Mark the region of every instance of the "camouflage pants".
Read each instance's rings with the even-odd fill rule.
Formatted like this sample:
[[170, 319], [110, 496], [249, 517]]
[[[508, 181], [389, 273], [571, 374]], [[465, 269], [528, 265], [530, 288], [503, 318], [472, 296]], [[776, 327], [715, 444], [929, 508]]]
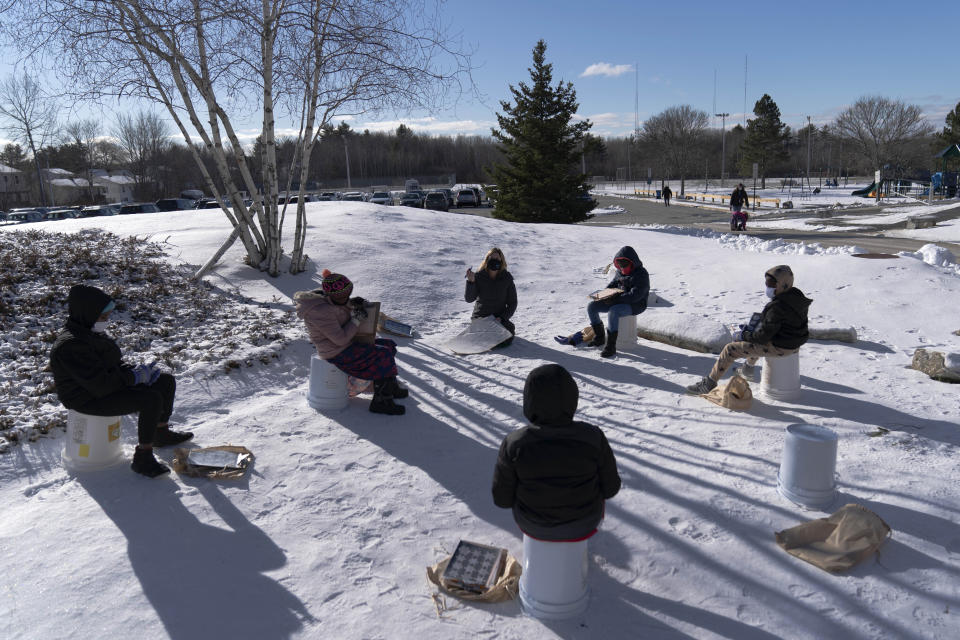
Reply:
[[759, 344], [743, 341], [736, 341], [727, 344], [722, 350], [717, 361], [709, 374], [709, 378], [718, 382], [730, 366], [738, 359], [745, 358], [748, 365], [754, 365], [760, 357], [782, 357], [796, 353], [800, 349], [785, 349], [777, 347], [772, 344]]

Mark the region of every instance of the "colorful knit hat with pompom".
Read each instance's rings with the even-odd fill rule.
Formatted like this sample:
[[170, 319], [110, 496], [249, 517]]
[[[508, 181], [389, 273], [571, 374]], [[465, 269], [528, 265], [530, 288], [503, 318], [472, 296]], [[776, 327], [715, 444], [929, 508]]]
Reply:
[[351, 281], [344, 275], [330, 272], [327, 268], [322, 271], [322, 289], [325, 294], [330, 295], [349, 295], [352, 291], [353, 286]]

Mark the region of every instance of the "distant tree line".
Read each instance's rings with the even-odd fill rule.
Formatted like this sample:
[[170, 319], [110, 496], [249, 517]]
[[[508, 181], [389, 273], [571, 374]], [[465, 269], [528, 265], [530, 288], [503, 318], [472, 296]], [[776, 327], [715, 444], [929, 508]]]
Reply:
[[[584, 132], [577, 156], [577, 170], [589, 176], [645, 182], [649, 173], [652, 181], [720, 179], [721, 152], [727, 180], [748, 179], [756, 161], [761, 179], [772, 177], [801, 179], [807, 175], [808, 154], [812, 179], [870, 175], [881, 167], [892, 177], [924, 177], [941, 167], [932, 155], [951, 144], [960, 144], [960, 104], [946, 116], [944, 129], [936, 131], [923, 120], [919, 107], [877, 96], [864, 96], [827, 125], [793, 128], [781, 121], [779, 108], [768, 94], [758, 100], [745, 128], [738, 123], [723, 130], [708, 127], [709, 115], [686, 105], [673, 106], [647, 119], [639, 131], [627, 137], [599, 137]], [[39, 169], [62, 168], [84, 178], [94, 169], [130, 171], [136, 178], [135, 197], [144, 200], [173, 196], [186, 189], [207, 190], [198, 175], [194, 154], [200, 157], [213, 177], [216, 160], [204, 145], [196, 144], [193, 152], [182, 142], [173, 141], [167, 121], [150, 111], [118, 116], [114, 122], [85, 120], [57, 123], [46, 113], [43, 128], [44, 141], [33, 153], [24, 134], [0, 150], [0, 163], [24, 172], [40, 203]], [[440, 136], [417, 133], [404, 124], [393, 131], [358, 131], [343, 123], [323, 127], [311, 152], [305, 191], [353, 188], [366, 191], [375, 186], [398, 187], [408, 178], [487, 184], [494, 182], [494, 166], [505, 163], [504, 145], [494, 137], [474, 135]], [[297, 139], [278, 137], [275, 144], [279, 190], [299, 190], [302, 164]], [[248, 146], [247, 159], [254, 175], [261, 175], [262, 139]], [[227, 189], [220, 178], [215, 178], [220, 189]]]

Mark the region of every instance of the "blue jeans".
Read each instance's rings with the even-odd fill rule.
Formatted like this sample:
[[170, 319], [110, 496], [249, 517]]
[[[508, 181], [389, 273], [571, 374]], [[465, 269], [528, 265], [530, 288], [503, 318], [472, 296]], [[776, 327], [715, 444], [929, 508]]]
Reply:
[[631, 306], [625, 303], [615, 304], [611, 304], [608, 302], [595, 300], [590, 302], [587, 307], [587, 312], [589, 320], [592, 325], [600, 323], [600, 312], [607, 311], [607, 331], [618, 331], [620, 317], [634, 315]]

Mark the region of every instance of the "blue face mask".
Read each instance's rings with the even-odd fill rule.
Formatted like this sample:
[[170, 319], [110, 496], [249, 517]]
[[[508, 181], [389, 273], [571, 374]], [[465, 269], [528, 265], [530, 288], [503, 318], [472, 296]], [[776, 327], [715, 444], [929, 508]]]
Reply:
[[766, 287], [766, 292], [765, 290], [766, 295], [768, 298], [772, 299], [774, 298], [776, 293], [776, 289], [772, 287]]

